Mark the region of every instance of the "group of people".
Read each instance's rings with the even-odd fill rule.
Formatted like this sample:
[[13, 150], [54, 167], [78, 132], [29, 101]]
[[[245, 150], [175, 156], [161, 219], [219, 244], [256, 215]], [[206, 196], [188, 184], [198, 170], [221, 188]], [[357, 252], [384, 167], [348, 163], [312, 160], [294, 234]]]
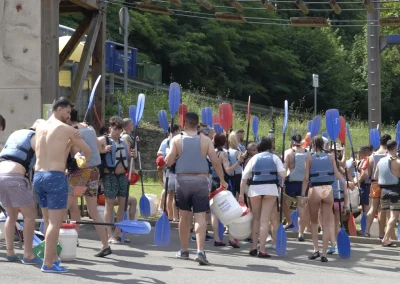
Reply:
[[[179, 222], [179, 232], [181, 248], [176, 254], [178, 258], [189, 259], [189, 239], [192, 230], [192, 240], [197, 241], [197, 251], [195, 260], [201, 264], [209, 264], [204, 249], [205, 242], [214, 239], [214, 247], [227, 245], [218, 237], [218, 217], [210, 213], [209, 194], [221, 187], [232, 192], [239, 202], [244, 203], [251, 209], [253, 216], [251, 237], [245, 240], [252, 244], [248, 254], [262, 258], [272, 257], [265, 248], [275, 248], [276, 232], [279, 224], [278, 211], [282, 210], [287, 221], [286, 230], [294, 227], [291, 217], [291, 205], [296, 204], [299, 215], [298, 241], [304, 241], [304, 232], [311, 231], [314, 252], [309, 258], [328, 262], [327, 255], [337, 252], [336, 237], [339, 230], [339, 216], [348, 210], [348, 190], [360, 189], [360, 204], [368, 217], [365, 236], [369, 238], [371, 225], [375, 215], [379, 212], [379, 223], [382, 246], [393, 247], [394, 227], [400, 211], [399, 191], [400, 161], [397, 155], [397, 143], [387, 134], [382, 135], [379, 149], [373, 152], [370, 146], [360, 147], [356, 159], [346, 160], [345, 149], [342, 145], [336, 144], [336, 153], [325, 137], [317, 136], [312, 139], [310, 147], [304, 147], [300, 134], [294, 134], [290, 139], [290, 146], [281, 157], [275, 150], [274, 138], [266, 136], [258, 143], [252, 142], [243, 147], [244, 130], [234, 131], [227, 135], [223, 133], [216, 134], [213, 130], [200, 122], [197, 113], [188, 112], [184, 120], [186, 126], [172, 125], [169, 136], [161, 143], [157, 160], [161, 181], [164, 187], [162, 197], [167, 199], [168, 219]], [[55, 252], [60, 228], [69, 211], [71, 220], [80, 220], [77, 198], [85, 195], [88, 213], [95, 222], [103, 222], [96, 208], [99, 189], [103, 189], [105, 198], [104, 222], [112, 223], [114, 206], [118, 204], [117, 221], [122, 221], [126, 205], [130, 204], [130, 218], [135, 218], [136, 200], [128, 195], [129, 185], [127, 177], [132, 169], [132, 161], [136, 156], [135, 145], [138, 138], [131, 135], [134, 129], [132, 121], [115, 116], [110, 118], [108, 127], [101, 129], [98, 138], [94, 129], [86, 124], [77, 122], [77, 112], [69, 100], [62, 97], [54, 101], [52, 116], [47, 120], [37, 120], [31, 128], [16, 131], [11, 134], [0, 154], [0, 201], [6, 209], [8, 216], [4, 226], [7, 250], [6, 261], [20, 261], [13, 248], [14, 226], [20, 209], [24, 217], [24, 264], [39, 264], [43, 272], [67, 272]], [[36, 202], [40, 206], [44, 218], [46, 247], [44, 261], [33, 254], [32, 247], [36, 214]], [[100, 251], [94, 256], [103, 257], [112, 253], [110, 244], [129, 241], [117, 228], [114, 233], [111, 227], [95, 226], [102, 244]], [[318, 243], [318, 226], [323, 231], [323, 247], [321, 252]], [[211, 221], [215, 237], [207, 235], [207, 218]], [[239, 248], [238, 240], [229, 236], [229, 247]], [[280, 190], [284, 190], [283, 207], [279, 208]], [[5, 130], [5, 119], [0, 116], [0, 129]]]
[[[86, 124], [77, 122], [78, 113], [68, 99], [60, 97], [53, 103], [52, 116], [47, 120], [38, 119], [31, 128], [14, 131], [8, 138], [0, 154], [0, 201], [7, 214], [7, 219], [4, 226], [7, 251], [6, 261], [21, 261], [25, 264], [39, 264], [43, 272], [61, 273], [69, 271], [62, 264], [57, 255], [56, 247], [62, 222], [67, 219], [67, 209], [72, 220], [80, 220], [80, 213], [78, 209], [78, 197], [85, 196], [88, 213], [95, 222], [103, 222], [103, 218], [97, 210], [97, 199], [100, 189], [104, 189], [105, 203], [104, 221], [108, 223], [112, 223], [114, 206], [118, 204], [117, 220], [122, 222], [125, 206], [130, 204], [130, 218], [135, 218], [136, 200], [131, 197], [125, 205], [129, 187], [126, 175], [131, 161], [136, 155], [134, 144], [135, 139], [130, 135], [133, 129], [133, 123], [129, 119], [124, 121], [118, 116], [110, 117], [109, 128], [97, 137], [95, 130]], [[36, 204], [40, 206], [44, 218], [45, 244], [44, 260], [38, 257], [31, 251], [37, 213]], [[102, 257], [112, 254], [110, 244], [122, 242], [121, 232], [117, 227], [114, 233], [111, 227], [95, 226], [101, 240], [102, 246], [96, 257]], [[19, 210], [23, 213], [24, 219], [24, 255], [22, 260], [15, 253], [13, 245], [15, 225]], [[1, 129], [5, 130], [5, 119], [1, 117]], [[130, 242], [126, 237], [123, 242]]]
[[[205, 124], [200, 123], [197, 113], [187, 113], [183, 130], [177, 125], [173, 125], [170, 136], [161, 143], [158, 153], [157, 164], [164, 189], [161, 199], [167, 198], [167, 210], [171, 221], [179, 221], [179, 229], [181, 248], [175, 256], [185, 259], [189, 258], [188, 244], [194, 216], [194, 234], [191, 239], [197, 241], [197, 252], [195, 260], [202, 264], [208, 264], [204, 249], [204, 243], [214, 239], [214, 246], [225, 246], [218, 233], [218, 218], [210, 212], [208, 194], [221, 186], [231, 191], [238, 201], [244, 203], [250, 208], [253, 215], [251, 237], [245, 240], [253, 244], [248, 254], [262, 258], [272, 257], [265, 248], [275, 248], [276, 231], [279, 225], [278, 211], [282, 209], [286, 220], [285, 229], [289, 230], [294, 227], [290, 207], [297, 204], [298, 216], [298, 241], [304, 242], [304, 232], [311, 232], [313, 243], [313, 253], [308, 257], [311, 261], [318, 258], [323, 262], [328, 262], [327, 255], [337, 253], [337, 236], [340, 229], [340, 214], [347, 215], [349, 208], [349, 192], [359, 188], [362, 211], [367, 212], [367, 224], [365, 237], [370, 237], [370, 228], [375, 216], [379, 210], [380, 238], [384, 247], [393, 247], [395, 238], [394, 227], [400, 211], [399, 193], [400, 193], [397, 148], [397, 143], [387, 134], [382, 135], [379, 149], [374, 153], [370, 145], [360, 147], [354, 158], [346, 160], [346, 148], [337, 142], [335, 147], [325, 137], [317, 136], [313, 138], [309, 147], [305, 147], [301, 135], [295, 133], [290, 139], [290, 147], [284, 153], [284, 157], [275, 152], [274, 139], [266, 136], [258, 143], [252, 142], [247, 144], [247, 149], [242, 145], [244, 138], [244, 130], [232, 131], [228, 136], [224, 133], [217, 134]], [[213, 238], [206, 233], [207, 221], [211, 222], [214, 233]], [[229, 247], [238, 248], [238, 241], [229, 236]], [[318, 241], [319, 229], [323, 235], [323, 248], [319, 249]], [[283, 190], [283, 207], [279, 208], [280, 190]]]

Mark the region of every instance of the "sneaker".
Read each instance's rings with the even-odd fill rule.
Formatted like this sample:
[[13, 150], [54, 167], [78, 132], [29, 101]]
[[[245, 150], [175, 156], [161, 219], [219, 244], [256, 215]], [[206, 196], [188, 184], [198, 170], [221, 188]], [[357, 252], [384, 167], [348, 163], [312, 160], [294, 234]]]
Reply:
[[251, 237], [247, 238], [243, 241], [250, 243], [253, 243], [253, 241]]
[[276, 244], [275, 244], [270, 243], [266, 244], [265, 248], [268, 249], [276, 249]]
[[120, 242], [113, 238], [110, 238], [108, 241], [108, 243], [112, 244], [116, 244], [120, 243]]
[[185, 251], [179, 250], [176, 254], [176, 258], [184, 259], [188, 260], [186, 259], [189, 259], [189, 251]]
[[252, 256], [257, 256], [258, 252], [257, 249], [253, 249], [249, 251], [249, 255]]
[[258, 252], [258, 257], [261, 258], [271, 258], [271, 255], [265, 252], [260, 252], [262, 251]]
[[57, 261], [53, 262], [54, 265], [59, 266], [61, 265], [61, 260], [62, 259], [58, 258]]
[[269, 243], [273, 242], [272, 241], [272, 236], [270, 235], [268, 235], [266, 242]]
[[[131, 243], [130, 239], [129, 238], [125, 238], [124, 243]], [[116, 237], [116, 239], [119, 243], [123, 240], [122, 239], [121, 237]]]
[[335, 247], [331, 247], [327, 252], [327, 254], [331, 255], [335, 253], [338, 253], [338, 249]]
[[208, 265], [209, 263], [209, 261], [208, 261], [204, 252], [197, 252], [195, 260], [197, 262], [201, 265]]
[[195, 243], [196, 239], [196, 235], [191, 235], [191, 241], [194, 241]]
[[299, 236], [301, 237], [298, 237], [298, 241], [300, 242], [304, 242], [305, 240], [303, 236]]
[[12, 256], [6, 256], [5, 258], [7, 262], [11, 262], [20, 261], [20, 257], [16, 255]]
[[220, 242], [214, 241], [214, 246], [218, 247], [221, 246], [226, 246], [226, 244], [221, 241]]
[[235, 242], [229, 241], [229, 246], [233, 248], [240, 248], [240, 246], [236, 243], [238, 242]]
[[211, 241], [215, 239], [207, 234], [206, 235], [205, 242], [211, 242]]
[[108, 255], [112, 254], [112, 251], [110, 247], [106, 247], [108, 248], [102, 249], [97, 253], [93, 256], [98, 257], [104, 257]]
[[23, 258], [22, 263], [28, 265], [33, 265], [37, 264], [39, 265], [43, 265], [43, 260], [40, 258], [36, 256], [35, 257], [31, 259]]
[[284, 228], [286, 230], [293, 229], [294, 228], [294, 224], [292, 222], [291, 224], [285, 225]]
[[54, 265], [53, 266], [49, 268], [44, 265], [42, 265], [41, 271], [47, 273], [63, 273], [68, 272], [68, 269]]

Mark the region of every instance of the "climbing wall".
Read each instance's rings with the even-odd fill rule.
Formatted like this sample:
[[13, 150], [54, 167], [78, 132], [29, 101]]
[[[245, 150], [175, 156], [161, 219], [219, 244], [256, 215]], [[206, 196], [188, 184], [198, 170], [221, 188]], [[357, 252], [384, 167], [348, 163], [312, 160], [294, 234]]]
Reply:
[[0, 0], [0, 114], [4, 116], [6, 120], [6, 130], [2, 134], [0, 131], [0, 149], [10, 133], [18, 129], [30, 127], [36, 119], [41, 118], [41, 0], [31, 0], [27, 1], [15, 0]]

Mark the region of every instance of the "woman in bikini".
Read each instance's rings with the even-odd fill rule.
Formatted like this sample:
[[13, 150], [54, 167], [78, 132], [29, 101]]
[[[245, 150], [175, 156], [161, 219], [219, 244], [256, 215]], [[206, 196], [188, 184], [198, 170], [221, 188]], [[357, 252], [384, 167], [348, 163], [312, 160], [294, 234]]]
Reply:
[[[308, 202], [310, 214], [313, 244], [314, 248], [314, 253], [308, 257], [311, 260], [321, 257], [321, 262], [327, 262], [327, 251], [332, 228], [334, 228], [334, 221], [332, 209], [334, 201], [332, 187], [332, 183], [340, 180], [341, 176], [337, 169], [334, 155], [328, 154], [323, 150], [324, 142], [320, 136], [317, 136], [312, 139], [313, 155], [309, 154], [306, 160], [305, 176], [303, 181], [301, 199], [301, 206], [304, 206], [306, 202], [305, 195], [307, 187], [310, 186], [308, 196]], [[323, 247], [322, 256], [320, 255], [318, 243], [318, 213], [320, 209], [322, 213], [323, 239]]]

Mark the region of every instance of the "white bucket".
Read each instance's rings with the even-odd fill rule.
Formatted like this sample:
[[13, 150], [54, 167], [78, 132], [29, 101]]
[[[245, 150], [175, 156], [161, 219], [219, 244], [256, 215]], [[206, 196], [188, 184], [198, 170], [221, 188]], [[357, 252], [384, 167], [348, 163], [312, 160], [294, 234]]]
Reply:
[[[104, 222], [104, 218], [105, 206], [103, 205], [98, 205], [97, 207], [97, 211], [98, 211], [100, 216], [103, 220]], [[112, 220], [114, 220], [116, 215], [115, 210], [113, 210]]]
[[77, 244], [78, 235], [75, 229], [77, 225], [73, 224], [63, 224], [60, 230], [59, 236], [58, 240], [62, 248], [62, 250], [60, 256], [59, 256], [62, 261], [72, 261], [76, 258]]
[[214, 213], [220, 220], [224, 225], [229, 225], [233, 222], [240, 218], [243, 213], [243, 211], [241, 207], [235, 198], [230, 191], [220, 188], [213, 192], [209, 195], [210, 201], [210, 206]]
[[360, 204], [360, 193], [358, 188], [356, 187], [355, 186], [354, 190], [350, 190], [348, 191], [349, 195], [349, 199], [348, 200], [350, 203], [346, 205], [349, 207], [347, 208], [350, 208], [350, 204], [352, 204], [351, 205], [353, 212], [357, 210]]
[[[4, 230], [5, 222], [0, 222], [0, 240], [4, 240], [5, 239], [5, 235]], [[3, 219], [7, 219], [6, 218], [3, 212], [0, 215], [0, 219], [5, 220]], [[23, 216], [19, 211], [17, 219], [18, 218], [19, 219], [23, 219]], [[19, 224], [18, 223], [17, 221], [16, 226], [18, 230], [21, 230], [21, 228]]]
[[247, 208], [243, 203], [242, 208], [242, 212], [243, 212], [240, 218], [233, 222], [228, 226], [229, 228], [229, 234], [234, 238], [238, 240], [243, 240], [249, 237], [250, 237], [252, 230], [252, 220], [253, 216], [249, 208]]
[[148, 199], [149, 199], [150, 205], [150, 216], [156, 216], [158, 213], [158, 200], [157, 195], [153, 194], [145, 194]]

